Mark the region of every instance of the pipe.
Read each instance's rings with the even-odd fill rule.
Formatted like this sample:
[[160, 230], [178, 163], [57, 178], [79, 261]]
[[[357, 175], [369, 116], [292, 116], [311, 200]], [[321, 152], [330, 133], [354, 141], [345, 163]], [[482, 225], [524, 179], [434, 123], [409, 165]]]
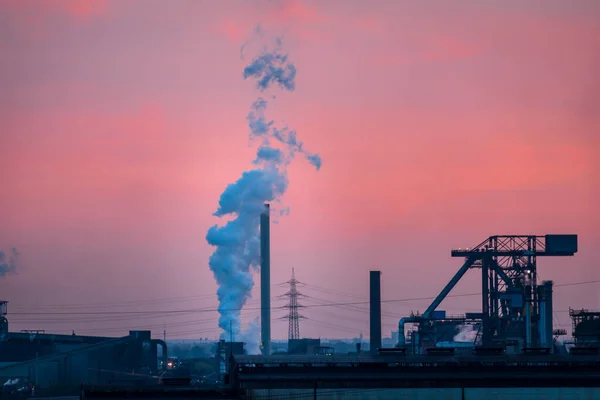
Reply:
[[414, 340], [413, 346], [413, 350], [414, 354], [420, 354], [422, 353], [422, 349], [421, 347], [419, 331], [415, 331], [413, 336]]
[[156, 344], [161, 346], [162, 348], [162, 353], [163, 365], [162, 369], [165, 370], [167, 369], [168, 359], [168, 350], [166, 342], [160, 339], [153, 339], [152, 341], [151, 339], [151, 344]]
[[527, 287], [525, 307], [526, 307], [525, 314], [526, 312], [526, 318], [525, 322], [526, 326], [526, 348], [530, 348], [532, 344], [531, 341], [531, 312], [530, 291], [530, 287]]
[[265, 209], [260, 218], [260, 240], [261, 262], [261, 342], [263, 355], [270, 355], [271, 349], [270, 306], [270, 215], [270, 208], [269, 204], [265, 204]]
[[491, 341], [490, 312], [489, 306], [490, 302], [489, 295], [490, 297], [489, 282], [489, 267], [492, 262], [492, 258], [486, 255], [486, 256], [482, 258], [481, 268], [482, 272], [482, 341], [482, 346], [489, 346], [489, 342]]
[[405, 346], [405, 323], [411, 323], [418, 322], [418, 319], [414, 317], [404, 317], [400, 319], [399, 323], [398, 342], [397, 347], [401, 347]]
[[405, 344], [405, 322], [406, 322], [405, 318], [401, 318], [399, 322], [398, 335], [398, 342], [397, 347], [403, 347]]
[[381, 271], [370, 271], [370, 350], [371, 354], [376, 355], [382, 343], [381, 334], [381, 302], [380, 281]]

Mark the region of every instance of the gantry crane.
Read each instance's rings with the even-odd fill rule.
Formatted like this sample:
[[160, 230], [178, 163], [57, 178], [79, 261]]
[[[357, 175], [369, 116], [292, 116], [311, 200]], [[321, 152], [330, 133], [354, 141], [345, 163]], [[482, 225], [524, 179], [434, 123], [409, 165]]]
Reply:
[[[484, 346], [489, 346], [495, 338], [501, 337], [508, 325], [525, 324], [525, 342], [527, 347], [531, 347], [534, 342], [540, 346], [552, 346], [552, 283], [548, 282], [538, 287], [537, 282], [537, 257], [573, 256], [577, 251], [577, 235], [507, 235], [490, 237], [473, 248], [451, 250], [451, 256], [465, 258], [464, 264], [421, 316], [401, 319], [402, 335], [404, 322], [418, 323], [431, 320], [436, 309], [469, 269], [481, 269], [482, 309], [480, 316], [481, 324], [481, 341]], [[532, 325], [537, 325], [539, 336], [532, 338]]]

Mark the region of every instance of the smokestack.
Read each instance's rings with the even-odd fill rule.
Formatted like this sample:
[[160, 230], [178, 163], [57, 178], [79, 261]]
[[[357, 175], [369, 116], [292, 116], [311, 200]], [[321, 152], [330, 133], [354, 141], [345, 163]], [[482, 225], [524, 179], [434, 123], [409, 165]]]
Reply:
[[270, 218], [269, 214], [270, 208], [269, 204], [265, 204], [265, 209], [260, 218], [260, 241], [261, 263], [261, 342], [263, 355], [270, 355], [271, 348], [270, 308]]
[[370, 350], [373, 355], [377, 354], [378, 349], [381, 348], [381, 304], [380, 279], [381, 271], [370, 271]]
[[553, 346], [553, 309], [552, 301], [553, 281], [544, 281], [542, 286], [538, 286], [539, 300], [539, 317], [538, 328], [540, 339], [540, 347], [546, 347], [551, 348], [551, 353]]
[[539, 347], [546, 348], [546, 313], [545, 290], [545, 286], [537, 286], [538, 299], [539, 313], [539, 319], [537, 324], [539, 337]]

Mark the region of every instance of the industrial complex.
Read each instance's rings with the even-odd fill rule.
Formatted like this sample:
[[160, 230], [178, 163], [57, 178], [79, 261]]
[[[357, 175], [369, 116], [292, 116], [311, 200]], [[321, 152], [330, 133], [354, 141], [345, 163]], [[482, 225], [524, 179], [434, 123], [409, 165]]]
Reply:
[[[370, 271], [370, 342], [367, 350], [358, 344], [353, 351], [341, 353], [317, 339], [302, 339], [299, 332], [298, 294], [294, 275], [289, 283], [289, 339], [286, 352], [273, 351], [271, 337], [270, 250], [269, 209], [268, 204], [260, 220], [261, 244], [261, 322], [260, 355], [247, 355], [244, 342], [218, 341], [211, 359], [215, 366], [214, 380], [196, 382], [183, 359], [175, 365], [171, 362], [166, 341], [152, 338], [150, 331], [132, 331], [120, 338], [47, 334], [43, 332], [10, 332], [7, 302], [0, 302], [0, 378], [4, 395], [22, 397], [49, 395], [69, 395], [90, 398], [150, 397], [183, 398], [375, 398], [483, 399], [492, 388], [498, 399], [511, 394], [547, 390], [540, 398], [600, 398], [600, 312], [571, 310], [573, 340], [558, 342], [558, 338], [567, 334], [553, 325], [553, 281], [537, 282], [537, 261], [547, 257], [572, 257], [578, 252], [577, 235], [515, 235], [491, 236], [473, 248], [451, 250], [451, 256], [462, 259], [463, 265], [424, 312], [399, 317], [396, 343], [388, 347], [382, 346], [380, 271]], [[481, 276], [481, 312], [450, 315], [438, 308], [465, 274], [472, 270]], [[456, 334], [466, 329], [473, 333], [471, 342], [455, 341]]]

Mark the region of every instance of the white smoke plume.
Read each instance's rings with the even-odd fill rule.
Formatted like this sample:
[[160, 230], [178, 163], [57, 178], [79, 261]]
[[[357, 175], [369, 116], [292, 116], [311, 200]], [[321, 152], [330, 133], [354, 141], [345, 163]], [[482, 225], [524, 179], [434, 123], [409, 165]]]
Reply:
[[0, 277], [2, 277], [12, 273], [16, 273], [17, 261], [19, 254], [16, 248], [12, 248], [8, 253], [3, 252], [5, 251], [0, 251]]
[[[216, 247], [209, 260], [209, 265], [219, 286], [217, 293], [219, 301], [219, 327], [223, 329], [221, 336], [224, 340], [232, 335], [240, 338], [240, 311], [250, 296], [254, 284], [250, 269], [258, 270], [260, 266], [260, 250], [259, 227], [260, 217], [266, 202], [279, 202], [281, 197], [286, 191], [289, 184], [286, 169], [296, 153], [301, 153], [318, 171], [322, 163], [320, 156], [306, 151], [302, 142], [297, 139], [297, 133], [286, 126], [276, 127], [274, 121], [267, 119], [265, 114], [268, 102], [260, 96], [253, 104], [247, 117], [251, 139], [261, 139], [254, 164], [255, 168], [246, 172], [234, 183], [229, 184], [220, 196], [218, 210], [213, 214], [218, 217], [231, 216], [231, 220], [222, 226], [215, 225], [209, 228], [206, 239], [209, 244]], [[277, 48], [270, 52], [266, 49], [245, 68], [243, 73], [244, 79], [254, 79], [259, 92], [264, 92], [273, 86], [277, 86], [287, 91], [293, 91], [295, 87], [296, 68], [288, 59], [287, 55], [280, 52], [281, 41], [277, 39]], [[258, 329], [255, 334], [251, 325], [250, 331], [243, 335], [247, 341], [256, 341], [258, 346]], [[287, 211], [282, 211], [280, 215], [284, 215]]]
[[252, 355], [256, 355], [260, 354], [260, 319], [257, 317], [250, 321], [248, 327], [241, 335], [241, 340], [245, 343], [244, 347], [247, 354]]
[[[301, 153], [318, 171], [321, 167], [322, 161], [319, 155], [310, 153], [304, 149], [304, 143], [298, 140], [296, 132], [285, 126], [281, 128], [276, 127], [273, 120], [266, 121], [265, 113], [268, 103], [264, 98], [259, 97], [253, 104], [247, 118], [251, 132], [250, 135], [251, 140], [261, 140], [261, 146], [258, 150], [257, 159], [253, 162], [258, 163], [262, 161], [274, 161], [278, 164], [289, 164], [297, 153]], [[271, 139], [275, 139], [279, 144], [284, 146], [287, 152], [271, 147]], [[286, 85], [294, 86], [293, 82]]]
[[469, 342], [473, 343], [475, 340], [477, 335], [477, 331], [474, 325], [458, 325], [459, 332], [454, 336], [453, 340], [456, 342]]
[[253, 77], [257, 79], [257, 88], [261, 91], [268, 89], [272, 83], [277, 83], [283, 88], [292, 91], [295, 89], [295, 81], [296, 69], [294, 65], [288, 62], [288, 57], [278, 53], [276, 49], [274, 52], [263, 54], [253, 60], [251, 64], [244, 69], [244, 78]]

